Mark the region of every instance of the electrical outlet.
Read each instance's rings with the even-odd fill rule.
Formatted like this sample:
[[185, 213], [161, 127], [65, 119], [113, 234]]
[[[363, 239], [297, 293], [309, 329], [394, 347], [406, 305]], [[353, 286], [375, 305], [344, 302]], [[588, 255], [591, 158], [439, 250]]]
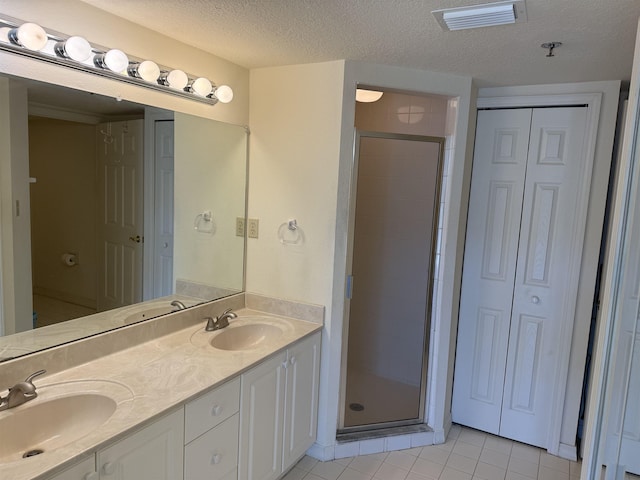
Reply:
[[253, 219], [249, 218], [247, 223], [248, 235], [249, 238], [258, 238], [259, 234], [259, 220], [257, 219]]
[[245, 218], [241, 217], [237, 217], [236, 220], [236, 236], [241, 236], [241, 237], [245, 235]]

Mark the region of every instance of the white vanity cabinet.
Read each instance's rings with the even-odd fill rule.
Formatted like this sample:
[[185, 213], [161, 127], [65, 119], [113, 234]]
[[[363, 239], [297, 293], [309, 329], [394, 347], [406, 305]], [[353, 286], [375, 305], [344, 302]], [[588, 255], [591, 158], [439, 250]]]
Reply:
[[100, 480], [183, 480], [184, 416], [184, 411], [182, 407], [177, 410], [117, 442], [97, 452], [97, 468]]
[[238, 446], [240, 378], [238, 377], [188, 403], [185, 407], [185, 439], [184, 462], [184, 480], [237, 480]]
[[276, 480], [312, 445], [316, 435], [319, 371], [320, 333], [316, 333], [242, 375], [240, 418], [240, 446], [238, 472], [238, 480]]
[[279, 478], [298, 460], [315, 441], [316, 434], [321, 332], [316, 332], [240, 375], [186, 403], [166, 415], [104, 448], [64, 471], [48, 478], [53, 480], [274, 480]]

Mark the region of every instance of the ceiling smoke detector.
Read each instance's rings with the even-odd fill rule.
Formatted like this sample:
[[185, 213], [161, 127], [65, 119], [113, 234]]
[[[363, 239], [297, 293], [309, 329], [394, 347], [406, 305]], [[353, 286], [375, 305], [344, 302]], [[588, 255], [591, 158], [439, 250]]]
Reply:
[[484, 4], [431, 11], [444, 31], [450, 31], [477, 28], [509, 24], [524, 22], [527, 20], [525, 0], [511, 0]]

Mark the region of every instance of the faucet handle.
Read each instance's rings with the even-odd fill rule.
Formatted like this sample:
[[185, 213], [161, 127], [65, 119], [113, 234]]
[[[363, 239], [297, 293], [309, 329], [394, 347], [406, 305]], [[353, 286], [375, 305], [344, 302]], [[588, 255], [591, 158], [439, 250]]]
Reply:
[[25, 383], [32, 383], [35, 378], [46, 373], [46, 370], [43, 369], [33, 373], [34, 374], [29, 375], [25, 381]]
[[232, 311], [233, 309], [231, 308], [229, 308], [226, 310], [216, 318], [221, 319], [225, 317], [232, 318], [234, 319], [237, 318], [237, 314], [234, 314], [236, 313]]

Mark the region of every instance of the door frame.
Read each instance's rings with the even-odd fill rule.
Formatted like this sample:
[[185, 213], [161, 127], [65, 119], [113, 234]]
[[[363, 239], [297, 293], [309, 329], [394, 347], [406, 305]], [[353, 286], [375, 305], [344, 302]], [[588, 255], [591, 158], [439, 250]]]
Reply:
[[[572, 329], [563, 323], [559, 340], [558, 367], [553, 379], [553, 397], [551, 402], [553, 406], [546, 450], [551, 454], [575, 460], [577, 456], [576, 446], [561, 441], [562, 428], [567, 420], [564, 417], [564, 406], [568, 395], [575, 406], [579, 404], [584, 370], [590, 322], [575, 322]], [[582, 185], [590, 184], [592, 190], [596, 182], [605, 182], [605, 192], [608, 182], [609, 172], [595, 172], [600, 174], [594, 181], [594, 166], [600, 114], [603, 93], [599, 92], [550, 94], [516, 95], [481, 97], [477, 101], [477, 109], [483, 109], [553, 107], [587, 105], [587, 125], [583, 150], [586, 163]], [[601, 224], [604, 216], [604, 198], [602, 198], [602, 211], [593, 212], [590, 205], [593, 201], [593, 195], [591, 191], [577, 201], [582, 211], [578, 213], [578, 218], [585, 218], [576, 227], [575, 231], [584, 230], [582, 262], [575, 262], [570, 267], [573, 275], [579, 275], [577, 290], [569, 292], [568, 298], [576, 298], [576, 304], [573, 308], [574, 318], [581, 318], [586, 314], [590, 320], [594, 294], [595, 282], [589, 282], [589, 278], [595, 279], [598, 263], [599, 240], [602, 230], [601, 225], [598, 233], [597, 251], [589, 253], [586, 239], [595, 233], [588, 231], [589, 226], [598, 216]], [[572, 360], [574, 356], [582, 359], [582, 366], [571, 374], [580, 378], [580, 389], [568, 388]], [[575, 418], [569, 422], [577, 426], [578, 408], [576, 408]]]
[[[349, 196], [347, 242], [346, 254], [345, 273], [347, 279], [352, 278], [355, 229], [355, 221], [358, 173], [359, 167], [359, 139], [363, 136], [374, 138], [399, 139], [435, 143], [439, 144], [438, 180], [436, 194], [437, 200], [434, 206], [434, 222], [438, 227], [441, 221], [440, 210], [442, 187], [442, 180], [446, 138], [433, 136], [370, 131], [354, 128], [353, 147], [353, 163]], [[344, 295], [341, 360], [339, 398], [338, 425], [338, 432], [355, 432], [369, 429], [361, 426], [344, 427], [346, 395], [346, 386], [350, 313], [350, 290], [352, 286], [352, 280], [347, 280]], [[424, 348], [420, 392], [419, 419], [422, 423], [427, 424], [427, 401], [429, 390], [427, 383], [430, 349], [430, 331], [428, 327], [425, 331]], [[434, 279], [431, 274], [426, 302], [427, 308], [425, 321], [432, 315]], [[417, 421], [403, 421], [378, 424], [378, 428], [385, 428], [406, 425], [415, 425]], [[435, 259], [437, 228], [432, 231], [432, 247], [430, 269], [432, 273]]]

